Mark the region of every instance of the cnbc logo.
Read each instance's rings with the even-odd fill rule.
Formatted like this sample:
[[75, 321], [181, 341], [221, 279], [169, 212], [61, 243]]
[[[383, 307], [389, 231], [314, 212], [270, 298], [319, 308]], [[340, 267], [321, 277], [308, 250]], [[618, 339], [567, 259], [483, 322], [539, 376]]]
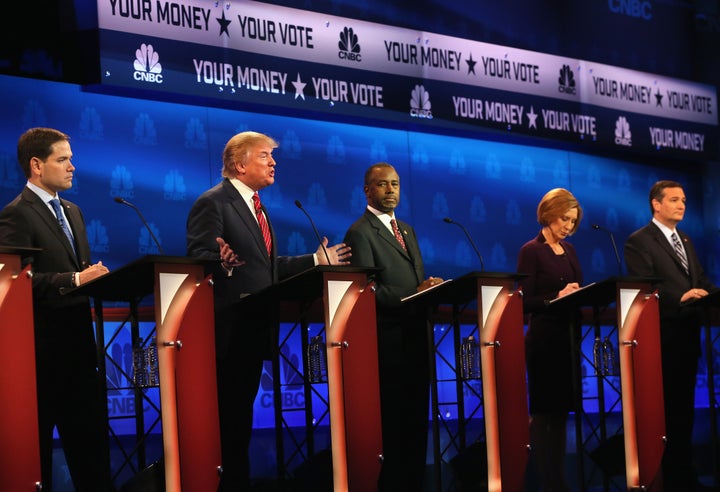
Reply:
[[630, 125], [625, 116], [620, 116], [616, 121], [615, 127], [614, 138], [614, 144], [622, 146], [632, 146], [632, 135]]
[[352, 28], [345, 27], [339, 36], [338, 49], [339, 47], [338, 57], [345, 60], [361, 62], [362, 61], [361, 48], [358, 42], [358, 37], [354, 32]]
[[574, 78], [574, 74], [569, 65], [565, 64], [559, 71], [558, 84], [559, 84], [558, 88], [559, 92], [569, 94], [576, 95], [576, 83]]
[[411, 93], [410, 104], [410, 116], [418, 118], [431, 119], [433, 118], [432, 111], [432, 106], [429, 94], [426, 90], [423, 85], [415, 85], [415, 86]]
[[163, 84], [162, 67], [159, 61], [159, 56], [151, 44], [145, 44], [143, 43], [140, 48], [135, 51], [135, 59], [133, 63], [134, 70], [133, 78], [137, 81], [141, 81], [160, 84]]

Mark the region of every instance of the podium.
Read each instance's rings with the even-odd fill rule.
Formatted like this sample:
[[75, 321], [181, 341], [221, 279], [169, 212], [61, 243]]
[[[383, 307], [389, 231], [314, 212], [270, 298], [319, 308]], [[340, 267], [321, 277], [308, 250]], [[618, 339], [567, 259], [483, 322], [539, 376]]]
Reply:
[[[156, 326], [157, 349], [162, 425], [165, 492], [205, 492], [215, 490], [219, 483], [219, 472], [221, 464], [216, 375], [213, 300], [212, 284], [204, 273], [205, 261], [184, 257], [156, 256], [149, 255], [69, 291], [68, 295], [75, 293], [93, 297], [96, 302], [96, 325], [98, 344], [104, 346], [105, 339], [102, 316], [102, 301], [118, 301], [131, 303], [131, 310], [137, 309], [137, 301], [148, 295], [154, 295], [154, 315]], [[100, 364], [103, 380], [105, 377], [105, 351], [103, 347]]]
[[[240, 310], [244, 303], [262, 303], [270, 309], [279, 309], [280, 303], [294, 303], [308, 305], [317, 300], [322, 300], [327, 354], [328, 398], [332, 463], [333, 492], [369, 492], [376, 490], [382, 461], [382, 446], [374, 289], [369, 278], [377, 269], [345, 266], [317, 266], [304, 272], [284, 280], [264, 290], [246, 297], [240, 303]], [[284, 473], [284, 448], [281, 435], [282, 425], [278, 420], [282, 414], [280, 394], [279, 346], [273, 355], [273, 380], [275, 396], [276, 431], [278, 435], [278, 449], [279, 473]], [[304, 367], [308, 368], [303, 354]], [[305, 387], [310, 384], [305, 377]], [[303, 348], [307, 345], [304, 339]]]
[[[485, 272], [472, 272], [453, 280], [448, 280], [437, 286], [407, 298], [404, 302], [417, 302], [428, 306], [451, 305], [455, 307], [477, 301], [477, 322], [480, 345], [484, 419], [487, 454], [487, 491], [523, 491], [525, 486], [525, 472], [529, 457], [529, 421], [525, 364], [523, 307], [521, 291], [516, 290], [517, 280], [523, 276], [516, 274]], [[433, 420], [439, 419], [437, 391], [437, 376], [433, 353], [431, 368]], [[433, 424], [433, 438], [434, 442], [437, 486], [440, 491], [439, 468], [441, 457], [439, 451], [437, 425]], [[479, 468], [485, 467], [483, 463], [478, 463]]]
[[720, 445], [718, 437], [718, 423], [717, 419], [718, 411], [718, 407], [717, 396], [715, 388], [715, 370], [714, 341], [718, 338], [719, 334], [713, 334], [712, 330], [713, 310], [717, 311], [720, 306], [720, 289], [711, 292], [708, 296], [690, 302], [687, 304], [701, 308], [705, 311], [704, 324], [704, 332], [705, 342], [704, 346], [707, 371], [707, 380], [712, 449], [713, 476], [715, 484], [720, 484]]
[[[590, 306], [596, 314], [600, 308], [616, 302], [616, 310], [618, 333], [618, 353], [621, 385], [626, 479], [628, 490], [655, 490], [664, 450], [665, 427], [660, 344], [658, 299], [651, 289], [653, 278], [612, 277], [602, 281], [590, 284], [569, 295], [556, 299], [549, 303], [549, 309], [577, 309]], [[578, 401], [576, 416], [576, 439], [579, 457], [584, 456], [582, 426], [582, 397], [579, 367], [581, 350], [579, 340], [573, 339], [576, 394]], [[578, 458], [579, 480], [584, 481], [583, 459]], [[604, 427], [599, 433], [605, 438]], [[570, 326], [571, 332], [575, 335], [575, 330]]]
[[22, 267], [21, 259], [39, 249], [0, 247], [0, 404], [2, 408], [0, 419], [0, 489], [19, 492], [36, 491], [41, 484], [35, 353], [31, 266]]

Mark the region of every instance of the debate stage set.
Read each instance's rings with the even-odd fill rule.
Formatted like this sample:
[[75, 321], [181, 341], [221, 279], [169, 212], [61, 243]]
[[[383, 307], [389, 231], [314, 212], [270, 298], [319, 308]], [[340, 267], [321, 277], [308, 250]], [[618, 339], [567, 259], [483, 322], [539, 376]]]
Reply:
[[[578, 411], [568, 417], [567, 472], [576, 491], [663, 490], [657, 479], [665, 432], [659, 369], [658, 302], [652, 279], [628, 277], [622, 261], [624, 240], [649, 221], [648, 190], [661, 178], [681, 182], [688, 201], [680, 229], [691, 237], [708, 277], [720, 285], [720, 137], [718, 127], [719, 8], [710, 2], [608, 1], [409, 2], [324, 0], [261, 2], [246, 0], [59, 0], [41, 5], [18, 1], [4, 7], [7, 21], [27, 33], [46, 32], [53, 42], [14, 35], [0, 46], [0, 206], [12, 201], [27, 181], [16, 162], [17, 139], [28, 127], [49, 126], [70, 134], [75, 169], [72, 188], [60, 194], [83, 209], [93, 260], [109, 266], [110, 274], [66, 294], [91, 296], [110, 437], [108, 466], [119, 492], [213, 492], [221, 471], [214, 359], [212, 281], [204, 276], [204, 263], [186, 257], [186, 219], [195, 198], [221, 180], [222, 149], [234, 134], [252, 129], [275, 138], [275, 184], [260, 191], [283, 256], [315, 252], [320, 235], [336, 245], [366, 208], [363, 173], [374, 162], [390, 162], [400, 174], [402, 192], [396, 215], [416, 229], [426, 274], [446, 280], [437, 287], [401, 301], [429, 311], [432, 365], [425, 490], [416, 492], [533, 491], [538, 486], [530, 464], [524, 336], [527, 325], [516, 265], [519, 248], [538, 234], [537, 203], [550, 188], [570, 189], [583, 207], [583, 221], [570, 240], [578, 254], [585, 284], [579, 292], [546, 306], [548, 310], [581, 309], [584, 323], [572, 341]], [[316, 267], [238, 301], [237, 309], [255, 312], [258, 304], [280, 313], [277, 347], [264, 367], [254, 411], [251, 463], [256, 492], [373, 492], [382, 466], [373, 270], [369, 268]], [[22, 266], [31, 249], [0, 246], [0, 443], [0, 490], [36, 492], [39, 479], [31, 302], [31, 268]], [[712, 295], [703, 302], [706, 315], [696, 386], [695, 465], [704, 483], [720, 485], [718, 299]], [[54, 492], [73, 492], [59, 443], [55, 453]]]

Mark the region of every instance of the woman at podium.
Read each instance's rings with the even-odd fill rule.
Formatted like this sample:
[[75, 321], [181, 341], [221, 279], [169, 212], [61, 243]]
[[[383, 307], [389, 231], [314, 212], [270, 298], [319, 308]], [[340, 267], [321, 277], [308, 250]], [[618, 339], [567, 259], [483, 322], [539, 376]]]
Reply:
[[537, 207], [537, 220], [542, 227], [538, 235], [523, 245], [519, 253], [517, 271], [528, 276], [519, 281], [523, 293], [524, 311], [528, 316], [528, 327], [525, 340], [530, 419], [531, 461], [543, 491], [569, 492], [564, 470], [565, 462], [567, 417], [569, 412], [575, 410], [575, 400], [573, 378], [572, 337], [568, 328], [573, 322], [579, 330], [581, 318], [580, 311], [547, 313], [546, 302], [576, 291], [582, 283], [582, 271], [573, 245], [565, 240], [577, 230], [582, 217], [582, 209], [577, 199], [567, 189], [557, 188], [547, 192]]

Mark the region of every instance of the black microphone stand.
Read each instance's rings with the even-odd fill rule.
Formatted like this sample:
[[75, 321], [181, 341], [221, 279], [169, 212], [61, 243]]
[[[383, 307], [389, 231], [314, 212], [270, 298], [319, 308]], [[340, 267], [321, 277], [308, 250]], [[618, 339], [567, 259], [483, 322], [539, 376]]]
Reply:
[[121, 197], [115, 197], [114, 200], [117, 203], [126, 205], [132, 208], [136, 211], [142, 222], [148, 231], [152, 239], [156, 245], [160, 254], [161, 255], [165, 255], [159, 241], [153, 232], [151, 228], [146, 220], [138, 208], [133, 204], [127, 201]]
[[295, 200], [295, 204], [306, 216], [309, 220], [313, 229], [317, 239], [323, 251], [329, 266], [332, 264], [330, 260], [329, 255], [320, 235], [318, 230], [315, 225], [312, 218], [304, 208], [299, 200]]
[[616, 244], [613, 233], [609, 230], [602, 227], [597, 224], [592, 224], [592, 228], [596, 230], [602, 230], [608, 233], [610, 238], [616, 259], [618, 267], [618, 275], [621, 276], [623, 275], [622, 267], [622, 263], [620, 258]]
[[448, 217], [442, 219], [447, 223], [454, 224], [461, 228], [465, 234], [469, 242], [474, 250], [476, 254], [479, 259], [481, 267], [481, 271], [484, 271], [484, 262], [482, 257], [479, 251], [466, 228], [460, 223], [454, 221]]

